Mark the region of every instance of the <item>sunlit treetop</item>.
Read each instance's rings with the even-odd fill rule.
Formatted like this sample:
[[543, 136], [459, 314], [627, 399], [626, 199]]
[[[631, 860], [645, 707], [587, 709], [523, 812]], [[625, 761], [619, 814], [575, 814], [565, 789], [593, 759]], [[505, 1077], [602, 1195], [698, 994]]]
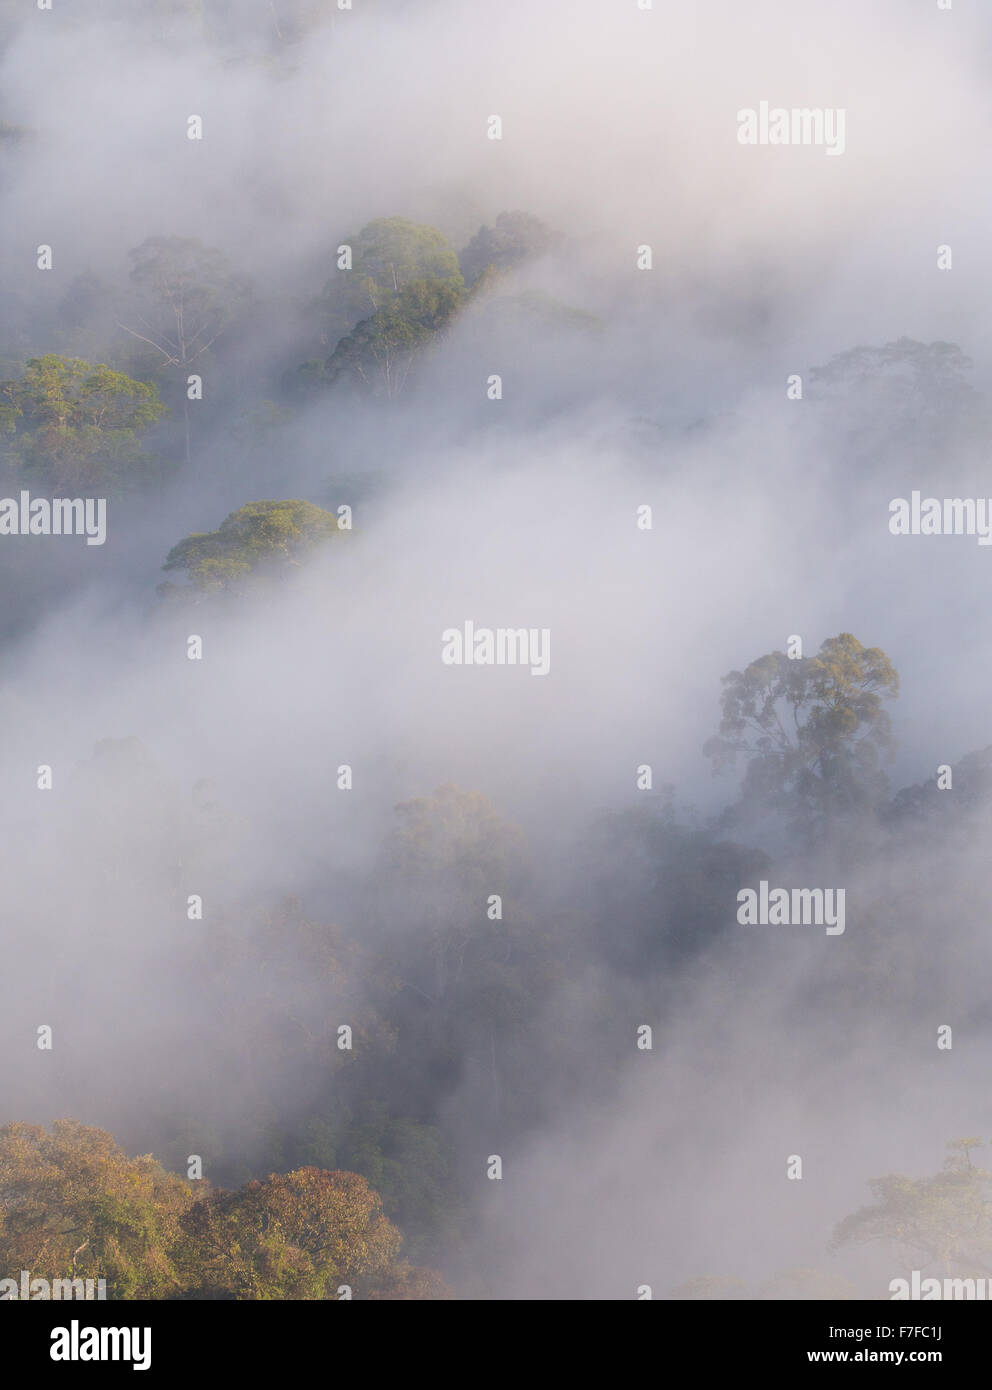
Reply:
[[134, 379], [103, 364], [91, 364], [81, 359], [49, 354], [28, 360], [21, 378], [0, 383], [0, 429], [12, 464], [57, 489], [105, 488], [146, 474], [152, 461], [143, 449], [138, 436], [156, 423], [167, 411], [154, 385]]
[[170, 551], [163, 567], [166, 571], [185, 570], [193, 587], [198, 590], [237, 590], [259, 572], [271, 573], [300, 566], [308, 554], [318, 548], [338, 532], [338, 523], [334, 514], [312, 503], [295, 499], [280, 501], [269, 500], [249, 503], [228, 516], [216, 531], [189, 535]]

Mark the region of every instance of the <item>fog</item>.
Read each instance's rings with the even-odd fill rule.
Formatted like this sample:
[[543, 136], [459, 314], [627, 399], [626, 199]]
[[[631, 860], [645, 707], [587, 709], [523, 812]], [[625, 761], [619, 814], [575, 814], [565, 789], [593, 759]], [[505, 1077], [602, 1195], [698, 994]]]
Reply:
[[[0, 1121], [78, 1118], [180, 1171], [195, 1152], [213, 1182], [236, 1183], [310, 1160], [341, 1059], [312, 1038], [339, 1022], [370, 1031], [384, 1014], [382, 968], [409, 980], [391, 1059], [369, 1063], [369, 1100], [441, 1134], [453, 1224], [388, 1206], [414, 1254], [466, 1298], [663, 1299], [694, 1278], [739, 1279], [754, 1290], [799, 1267], [874, 1299], [905, 1269], [891, 1252], [827, 1246], [880, 1173], [933, 1174], [950, 1139], [992, 1133], [983, 1065], [992, 1036], [983, 894], [991, 809], [984, 784], [958, 774], [962, 758], [991, 744], [992, 631], [982, 620], [988, 549], [971, 536], [892, 536], [890, 499], [986, 495], [990, 379], [987, 154], [991, 20], [971, 7], [789, 3], [434, 3], [108, 3], [55, 0], [50, 11], [3, 3], [1, 143], [3, 378], [45, 352], [85, 358], [158, 384], [172, 413], [149, 434], [163, 477], [110, 495], [105, 546], [74, 537], [0, 536], [4, 591], [0, 835], [4, 899]], [[724, 824], [744, 767], [715, 776], [702, 745], [719, 730], [721, 677], [801, 636], [807, 657], [840, 632], [885, 651], [899, 675], [885, 806], [811, 843], [797, 840], [786, 800]], [[296, 390], [297, 369], [334, 351], [315, 303], [334, 274], [338, 248], [378, 217], [436, 226], [456, 252], [506, 210], [535, 215], [557, 239], [462, 308], [394, 400], [349, 389]], [[204, 376], [184, 460], [181, 382], [141, 357], [128, 252], [151, 237], [198, 238], [251, 285], [236, 325], [189, 369]], [[353, 512], [353, 525], [288, 573], [244, 595], [160, 596], [169, 550], [252, 501], [295, 498]], [[851, 348], [953, 342], [970, 360], [970, 397], [819, 384], [811, 371]], [[491, 859], [432, 840], [414, 871], [395, 844], [401, 806], [449, 784], [489, 799], [501, 821]], [[847, 928], [738, 925], [737, 891], [758, 881], [846, 888]], [[761, 103], [846, 110], [846, 149], [741, 146], [737, 111]], [[466, 624], [549, 632], [550, 670], [442, 663], [442, 632]], [[259, 926], [289, 898], [306, 921], [333, 924], [364, 954], [329, 984], [294, 936]], [[498, 1024], [473, 1014], [473, 961], [505, 936], [511, 981]], [[444, 1075], [407, 1033], [415, 990], [450, 1030]], [[894, 816], [890, 797], [948, 764], [956, 779], [922, 818]], [[438, 923], [469, 940], [461, 973], [439, 980]], [[503, 894], [503, 921], [486, 919], [487, 895]], [[939, 1026], [954, 1026], [954, 1051], [937, 1050]]]

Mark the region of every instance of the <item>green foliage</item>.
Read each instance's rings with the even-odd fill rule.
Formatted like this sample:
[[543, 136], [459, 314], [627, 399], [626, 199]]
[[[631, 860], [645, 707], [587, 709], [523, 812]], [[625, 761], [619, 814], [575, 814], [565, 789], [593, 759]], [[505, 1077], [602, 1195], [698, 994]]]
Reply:
[[325, 378], [329, 384], [342, 379], [357, 381], [371, 393], [393, 398], [400, 394], [406, 385], [418, 356], [449, 324], [463, 301], [464, 293], [460, 286], [452, 281], [420, 279], [408, 282], [396, 293], [389, 296], [385, 307], [358, 324], [352, 332], [341, 339], [326, 365]]
[[792, 659], [775, 651], [724, 677], [720, 732], [703, 747], [717, 770], [734, 763], [740, 755], [747, 759], [742, 802], [792, 810], [805, 827], [821, 826], [836, 813], [878, 805], [886, 786], [879, 762], [892, 748], [890, 721], [882, 702], [898, 695], [898, 676], [887, 656], [879, 648], [865, 648], [851, 633], [826, 640], [816, 657]]
[[338, 532], [337, 520], [333, 514], [309, 502], [298, 500], [272, 501], [251, 502], [229, 516], [215, 532], [193, 534], [177, 544], [169, 553], [163, 568], [167, 570], [185, 569], [194, 588], [203, 591], [243, 591], [248, 580], [262, 573], [271, 573], [299, 566], [307, 555]]
[[48, 1135], [42, 1127], [16, 1123], [0, 1127], [0, 1270], [28, 1269], [35, 1278], [105, 1278], [112, 1299], [177, 1298], [260, 1300], [275, 1299], [337, 1299], [340, 1283], [350, 1284], [355, 1297], [399, 1298], [442, 1297], [447, 1293], [438, 1277], [398, 1259], [401, 1235], [383, 1213], [381, 1199], [358, 1174], [309, 1167], [247, 1183], [233, 1192], [212, 1188], [202, 1179], [194, 1185], [164, 1171], [150, 1155], [130, 1159], [106, 1132], [61, 1120]]
[[162, 1298], [172, 1296], [181, 1283], [173, 1251], [180, 1235], [179, 1217], [193, 1199], [188, 1184], [166, 1172], [150, 1155], [129, 1159], [106, 1132], [70, 1121], [59, 1121], [48, 1135], [40, 1126], [17, 1123], [0, 1126], [0, 1271], [27, 1269], [38, 1278], [106, 1278], [109, 1295], [115, 1298]]
[[417, 356], [447, 327], [465, 298], [465, 288], [455, 252], [436, 228], [399, 218], [373, 220], [346, 243], [353, 249], [351, 270], [338, 270], [327, 283], [317, 307], [324, 321], [324, 340], [338, 344], [324, 365], [310, 361], [300, 369], [297, 391], [348, 379], [373, 394], [394, 398], [404, 389]]
[[330, 1172], [311, 1167], [249, 1183], [235, 1191], [211, 1191], [185, 1211], [180, 1221], [187, 1240], [180, 1245], [180, 1264], [188, 1281], [188, 1297], [246, 1300], [336, 1300], [341, 1283], [350, 1285], [356, 1298], [366, 1296], [398, 1257], [401, 1234], [383, 1214], [381, 1200], [362, 1177], [352, 1173]]
[[464, 288], [457, 256], [442, 234], [433, 227], [396, 217], [376, 220], [368, 224], [354, 237], [346, 238], [346, 243], [352, 247], [352, 268], [348, 271], [338, 271], [325, 287], [324, 300], [328, 307], [341, 309], [351, 318], [363, 318], [387, 308], [407, 286], [419, 281], [440, 281], [456, 291]]
[[135, 380], [103, 364], [93, 365], [79, 359], [49, 354], [29, 360], [22, 378], [0, 384], [0, 428], [7, 438], [7, 453], [13, 463], [54, 489], [84, 491], [115, 485], [148, 471], [151, 461], [144, 453], [137, 435], [159, 421], [165, 410], [155, 386]]
[[553, 248], [558, 240], [556, 234], [532, 214], [520, 211], [499, 213], [493, 227], [483, 225], [460, 254], [459, 259], [461, 270], [467, 284], [472, 285], [488, 270], [504, 272]]
[[841, 1220], [834, 1233], [831, 1248], [838, 1249], [848, 1245], [878, 1242], [894, 1247], [910, 1263], [922, 1258], [939, 1277], [978, 1277], [992, 1275], [992, 1173], [972, 1163], [971, 1150], [984, 1146], [978, 1138], [966, 1138], [951, 1142], [941, 1173], [918, 1179], [895, 1173], [869, 1181], [874, 1202]]
[[430, 1238], [436, 1242], [449, 1229], [452, 1203], [450, 1161], [445, 1140], [438, 1128], [412, 1119], [391, 1117], [381, 1108], [378, 1115], [352, 1127], [343, 1139], [340, 1161], [350, 1169], [363, 1174], [382, 1196], [386, 1211], [398, 1222], [411, 1243]]

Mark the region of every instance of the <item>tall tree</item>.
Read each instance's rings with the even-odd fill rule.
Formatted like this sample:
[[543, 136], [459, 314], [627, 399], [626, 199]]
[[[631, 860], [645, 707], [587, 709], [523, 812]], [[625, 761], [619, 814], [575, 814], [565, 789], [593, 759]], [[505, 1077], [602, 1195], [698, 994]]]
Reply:
[[742, 803], [753, 808], [761, 805], [796, 818], [807, 831], [824, 828], [838, 813], [877, 806], [887, 786], [880, 762], [892, 749], [890, 721], [882, 702], [898, 695], [898, 676], [888, 657], [878, 648], [865, 648], [852, 634], [844, 633], [825, 641], [815, 657], [790, 658], [778, 650], [723, 678], [722, 717], [718, 736], [709, 739], [703, 749], [717, 770], [746, 758]]
[[137, 297], [132, 323], [119, 322], [119, 327], [146, 345], [159, 366], [181, 377], [187, 464], [191, 459], [189, 400], [185, 378], [232, 324], [250, 299], [250, 283], [245, 277], [232, 272], [223, 253], [195, 239], [152, 237], [130, 252], [132, 264], [131, 279]]
[[441, 334], [454, 316], [463, 299], [463, 291], [451, 281], [421, 279], [406, 283], [397, 294], [391, 294], [385, 306], [340, 340], [325, 369], [328, 382], [351, 378], [371, 392], [392, 399], [399, 395], [407, 384], [416, 360], [426, 347]]
[[335, 300], [341, 299], [346, 307], [358, 318], [383, 309], [408, 285], [415, 281], [432, 280], [447, 282], [458, 289], [464, 287], [456, 253], [439, 230], [429, 225], [414, 223], [404, 218], [394, 217], [374, 220], [346, 243], [352, 247], [352, 265], [349, 271], [338, 271], [325, 288], [325, 294]]
[[322, 320], [322, 342], [337, 344], [324, 365], [314, 360], [300, 368], [293, 389], [323, 386], [347, 378], [374, 393], [392, 399], [404, 389], [416, 357], [448, 324], [464, 300], [465, 288], [456, 253], [437, 228], [398, 217], [373, 220], [343, 244], [349, 247], [350, 268], [339, 268], [327, 283], [315, 306]]

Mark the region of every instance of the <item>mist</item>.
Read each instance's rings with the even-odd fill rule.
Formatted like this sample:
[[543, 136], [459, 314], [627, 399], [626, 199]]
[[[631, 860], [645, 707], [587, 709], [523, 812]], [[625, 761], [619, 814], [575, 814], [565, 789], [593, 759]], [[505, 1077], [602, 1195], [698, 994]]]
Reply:
[[[107, 539], [1, 534], [0, 865], [4, 886], [0, 1124], [76, 1119], [181, 1173], [192, 1153], [224, 1188], [308, 1164], [367, 1175], [415, 1261], [439, 1272], [457, 1299], [710, 1297], [696, 1281], [735, 1281], [752, 1296], [881, 1298], [905, 1268], [894, 1252], [829, 1242], [882, 1173], [933, 1174], [951, 1140], [992, 1133], [983, 1066], [992, 1034], [983, 892], [992, 805], [986, 767], [992, 646], [981, 595], [989, 552], [973, 535], [893, 535], [891, 499], [986, 495], [990, 383], [987, 153], [991, 19], [969, 7], [791, 3], [390, 3], [54, 2], [50, 11], [3, 3], [0, 274], [5, 382], [50, 352], [154, 383], [168, 409], [143, 432], [143, 477], [109, 484]], [[806, 835], [785, 786], [750, 800], [744, 757], [717, 775], [703, 745], [720, 730], [722, 678], [800, 637], [806, 660], [843, 632], [884, 653], [900, 677], [882, 792]], [[461, 258], [480, 228], [519, 210], [549, 231], [540, 249], [481, 279], [388, 390], [326, 371], [336, 346], [363, 317], [338, 301], [340, 249], [379, 218], [431, 226]], [[162, 566], [183, 537], [213, 533], [242, 506], [293, 498], [352, 520], [324, 545], [254, 584], [209, 588]], [[130, 253], [151, 238], [191, 239], [222, 252], [229, 319], [208, 352], [164, 366]], [[758, 884], [846, 889], [846, 927], [739, 924], [738, 891]], [[741, 145], [737, 112], [760, 104], [846, 111], [846, 148]], [[549, 666], [444, 663], [444, 633], [466, 625], [548, 633]], [[8, 449], [2, 495], [45, 488]], [[960, 348], [944, 376], [911, 346]], [[857, 347], [873, 353], [830, 375], [822, 368]]]

